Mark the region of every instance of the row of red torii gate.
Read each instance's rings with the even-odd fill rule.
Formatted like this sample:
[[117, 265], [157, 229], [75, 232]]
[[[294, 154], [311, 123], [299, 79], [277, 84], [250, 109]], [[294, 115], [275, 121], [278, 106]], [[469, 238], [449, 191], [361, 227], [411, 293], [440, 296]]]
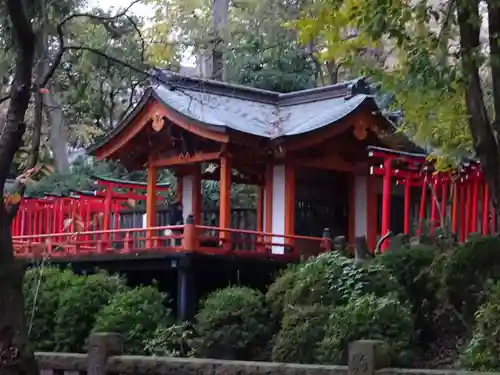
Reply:
[[[363, 79], [325, 87], [284, 94], [181, 76], [158, 70], [156, 79], [133, 110], [103, 139], [89, 151], [98, 159], [117, 161], [130, 170], [148, 169], [147, 183], [95, 178], [95, 188], [90, 191], [74, 191], [66, 196], [47, 195], [39, 198], [25, 198], [11, 228], [18, 256], [29, 257], [46, 256], [73, 259], [96, 257], [194, 252], [212, 255], [234, 255], [252, 257], [268, 257], [292, 261], [304, 256], [331, 250], [331, 238], [343, 235], [352, 246], [360, 236], [366, 238], [369, 249], [374, 249], [378, 239], [389, 231], [417, 235], [425, 232], [434, 233], [438, 227], [446, 227], [463, 242], [471, 233], [487, 234], [496, 231], [496, 215], [479, 163], [470, 160], [451, 172], [436, 172], [426, 153], [396, 131], [394, 123], [378, 108]], [[170, 225], [171, 210], [164, 193], [175, 187], [157, 183], [158, 170], [168, 168], [177, 178], [175, 195], [182, 204], [184, 224]], [[203, 196], [202, 180], [218, 181], [219, 193], [216, 198]], [[252, 186], [251, 199], [242, 203], [232, 187], [239, 184]], [[381, 246], [384, 251], [389, 245], [387, 241]]]

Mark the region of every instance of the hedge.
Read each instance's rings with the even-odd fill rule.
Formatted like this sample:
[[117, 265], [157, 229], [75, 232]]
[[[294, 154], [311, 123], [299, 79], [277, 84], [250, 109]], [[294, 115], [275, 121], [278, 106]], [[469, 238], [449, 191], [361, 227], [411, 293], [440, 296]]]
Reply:
[[241, 360], [250, 360], [260, 357], [272, 334], [269, 329], [270, 313], [266, 306], [263, 294], [255, 290], [244, 287], [229, 287], [212, 293], [203, 301], [197, 317], [195, 326], [198, 337], [194, 342], [194, 349], [197, 356], [226, 359]]

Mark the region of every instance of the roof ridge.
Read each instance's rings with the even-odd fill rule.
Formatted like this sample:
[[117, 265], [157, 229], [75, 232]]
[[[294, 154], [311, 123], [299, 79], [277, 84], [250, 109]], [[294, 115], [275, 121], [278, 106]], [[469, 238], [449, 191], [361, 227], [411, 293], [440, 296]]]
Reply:
[[306, 89], [288, 93], [283, 93], [235, 84], [196, 77], [187, 76], [167, 70], [164, 70], [155, 68], [152, 75], [157, 77], [157, 80], [153, 79], [152, 86], [156, 84], [163, 86], [171, 85], [173, 90], [178, 88], [200, 92], [203, 92], [245, 100], [249, 100], [279, 106], [283, 106], [306, 103], [313, 101], [324, 100], [345, 96], [353, 96], [357, 94], [369, 94], [369, 85], [365, 76], [351, 80], [335, 84]]

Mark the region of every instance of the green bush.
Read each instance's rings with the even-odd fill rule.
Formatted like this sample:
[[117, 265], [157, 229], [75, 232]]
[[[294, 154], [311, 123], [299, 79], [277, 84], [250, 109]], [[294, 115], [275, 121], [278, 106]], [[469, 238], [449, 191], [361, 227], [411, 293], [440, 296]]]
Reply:
[[152, 338], [145, 341], [145, 352], [149, 355], [176, 357], [188, 357], [193, 355], [192, 343], [195, 337], [194, 329], [189, 322], [181, 322], [183, 323], [166, 326], [159, 326], [156, 330]]
[[65, 289], [60, 291], [59, 306], [55, 315], [55, 330], [54, 335], [56, 342], [56, 351], [69, 352], [79, 352], [85, 349], [85, 344], [95, 322], [96, 315], [104, 305], [108, 304], [114, 294], [125, 288], [124, 280], [115, 276], [111, 276], [104, 272], [92, 275], [76, 276], [73, 282]]
[[345, 304], [354, 295], [362, 295], [368, 293], [373, 293], [379, 296], [393, 294], [402, 297], [402, 290], [397, 281], [383, 265], [370, 262], [356, 262], [337, 253], [332, 252], [323, 254], [301, 265], [286, 272], [276, 280], [267, 293], [266, 300], [273, 301], [272, 305], [273, 312], [277, 311], [280, 304], [282, 310], [286, 310], [289, 306], [309, 306], [315, 303], [332, 306]]
[[[27, 270], [24, 280], [24, 290], [26, 321], [30, 331], [29, 336], [35, 350], [42, 351], [56, 351], [56, 340], [54, 336], [56, 324], [56, 315], [60, 305], [61, 293], [71, 285], [77, 282], [78, 276], [68, 269], [62, 270], [57, 267], [36, 267]], [[34, 308], [35, 301], [36, 303], [35, 310]]]
[[313, 306], [288, 308], [284, 316], [281, 329], [275, 340], [274, 346], [272, 350], [272, 360], [279, 362], [314, 363], [316, 346], [323, 339], [327, 323], [329, 319], [331, 308], [318, 305]]
[[110, 302], [104, 306], [97, 314], [94, 329], [94, 331], [101, 332], [119, 332], [122, 336], [125, 352], [132, 354], [142, 354], [145, 350], [145, 342], [153, 338], [155, 332], [159, 326], [167, 326], [172, 323], [169, 310], [165, 308], [163, 304], [166, 298], [165, 294], [158, 291], [155, 287], [149, 286], [145, 286], [132, 289], [123, 290], [113, 296]]
[[468, 241], [449, 253], [444, 265], [442, 285], [450, 302], [458, 312], [462, 314], [466, 322], [472, 321], [475, 313], [478, 308], [485, 300], [485, 283], [492, 279], [496, 279], [500, 278], [500, 238], [495, 236], [489, 237], [481, 237], [475, 236]]
[[244, 287], [229, 287], [212, 293], [204, 300], [197, 316], [196, 331], [199, 337], [193, 342], [197, 356], [226, 359], [250, 360], [260, 357], [272, 333], [268, 327], [270, 315], [264, 301], [264, 297], [260, 292]]
[[435, 328], [433, 323], [435, 310], [441, 305], [438, 297], [438, 293], [440, 285], [439, 275], [436, 274], [434, 267], [434, 262], [439, 253], [437, 248], [427, 245], [417, 245], [419, 246], [405, 247], [379, 255], [376, 259], [376, 262], [380, 263], [392, 273], [404, 290], [407, 297], [412, 306], [413, 312], [416, 318], [416, 325], [419, 329], [421, 342], [426, 343], [434, 339], [435, 332]]
[[363, 339], [385, 340], [390, 348], [391, 359], [395, 365], [406, 365], [410, 357], [410, 345], [413, 334], [413, 321], [410, 309], [396, 299], [385, 297], [377, 297], [371, 293], [350, 300], [348, 304], [335, 308], [330, 315], [323, 340], [319, 343], [316, 353], [316, 362], [325, 364], [346, 365], [348, 344], [353, 341]]
[[270, 310], [272, 322], [281, 321], [283, 317], [286, 294], [294, 285], [298, 277], [299, 271], [302, 264], [294, 264], [289, 266], [284, 270], [281, 273], [269, 287], [265, 295], [265, 300], [266, 304]]
[[500, 332], [498, 328], [500, 325], [500, 284], [496, 284], [490, 293], [488, 299], [478, 310], [476, 314], [476, 321], [473, 335], [461, 356], [461, 363], [463, 367], [469, 370], [480, 371], [500, 371]]

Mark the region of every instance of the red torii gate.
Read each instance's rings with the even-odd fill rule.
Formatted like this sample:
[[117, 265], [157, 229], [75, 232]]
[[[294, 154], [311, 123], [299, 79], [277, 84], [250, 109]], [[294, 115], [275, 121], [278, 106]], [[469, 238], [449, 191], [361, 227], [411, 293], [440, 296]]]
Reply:
[[[454, 234], [458, 234], [461, 242], [465, 241], [469, 234], [478, 232], [478, 213], [481, 202], [481, 234], [486, 235], [495, 231], [496, 225], [496, 218], [495, 211], [490, 199], [489, 190], [478, 162], [472, 161], [461, 165], [459, 169], [448, 172], [436, 172], [433, 167], [433, 163], [427, 159], [427, 155], [423, 154], [409, 153], [374, 147], [369, 147], [369, 157], [383, 161], [379, 166], [372, 166], [371, 173], [383, 177], [382, 198], [382, 213], [381, 234], [385, 235], [390, 229], [391, 188], [393, 179], [398, 183], [404, 184], [404, 233], [410, 234], [410, 223], [411, 187], [420, 187], [420, 195], [417, 236], [422, 232], [422, 225], [427, 216], [427, 198], [430, 189], [430, 212], [431, 232], [436, 229], [443, 218], [447, 217], [450, 212], [451, 219], [451, 229]], [[449, 212], [447, 202], [450, 195], [452, 202]], [[382, 246], [382, 251], [388, 248], [388, 243], [386, 240]], [[440, 206], [441, 217], [438, 217], [438, 202]]]
[[[98, 189], [89, 192], [73, 190], [66, 196], [48, 193], [38, 198], [24, 198], [22, 202], [18, 213], [12, 225], [12, 236], [48, 234], [53, 233], [62, 233], [68, 230], [74, 232], [87, 231], [90, 226], [95, 230], [111, 230], [111, 218], [114, 213], [115, 228], [118, 228], [120, 211], [124, 208], [123, 204], [128, 201], [146, 201], [146, 195], [137, 193], [137, 191], [146, 190], [148, 185], [136, 182], [114, 180], [95, 176], [94, 186]], [[168, 191], [168, 184], [158, 184], [158, 191]], [[113, 189], [123, 189], [125, 192], [118, 192]], [[157, 200], [163, 200], [160, 195]], [[100, 218], [102, 216], [102, 224]]]

